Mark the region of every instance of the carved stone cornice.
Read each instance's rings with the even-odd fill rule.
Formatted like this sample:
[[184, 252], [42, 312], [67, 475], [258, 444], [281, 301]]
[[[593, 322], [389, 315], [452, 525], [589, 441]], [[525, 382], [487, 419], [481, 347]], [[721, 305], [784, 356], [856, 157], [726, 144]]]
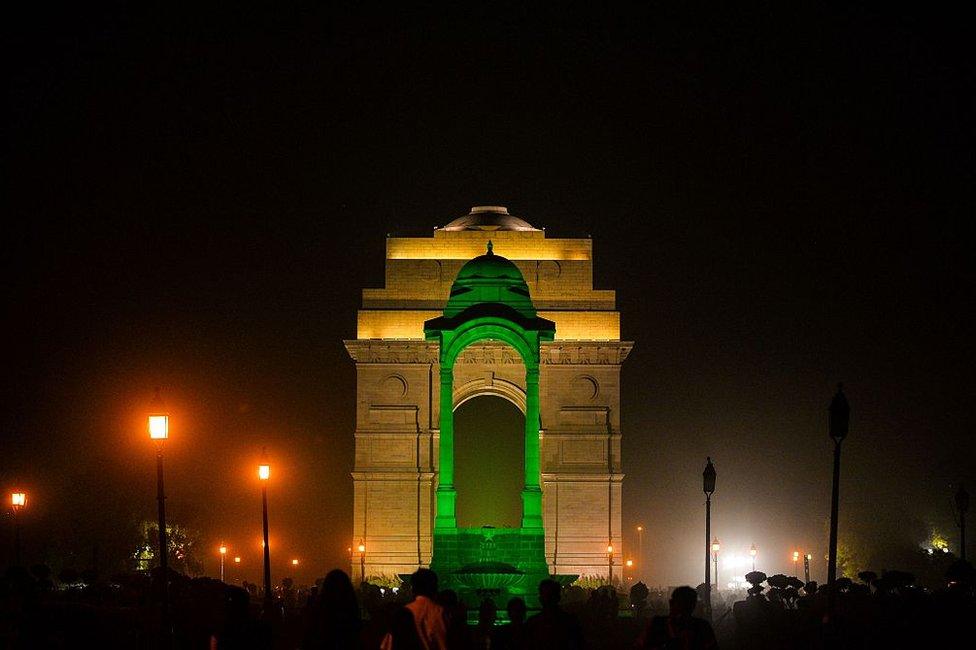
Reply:
[[398, 340], [359, 339], [343, 341], [345, 346], [351, 358], [358, 363], [426, 364], [435, 364], [439, 362], [439, 345], [435, 342], [429, 342], [422, 340]]
[[618, 365], [624, 362], [633, 347], [634, 343], [630, 341], [554, 341], [541, 345], [541, 363], [545, 365]]
[[[359, 339], [343, 341], [351, 358], [358, 363], [419, 364], [439, 364], [439, 347], [437, 343], [420, 340], [398, 340]], [[556, 341], [541, 344], [540, 362], [545, 365], [619, 365], [626, 359], [634, 344], [630, 341]], [[478, 343], [468, 347], [459, 356], [456, 363], [462, 365], [470, 364], [501, 365], [521, 364], [522, 360], [516, 351], [507, 345], [495, 343]]]

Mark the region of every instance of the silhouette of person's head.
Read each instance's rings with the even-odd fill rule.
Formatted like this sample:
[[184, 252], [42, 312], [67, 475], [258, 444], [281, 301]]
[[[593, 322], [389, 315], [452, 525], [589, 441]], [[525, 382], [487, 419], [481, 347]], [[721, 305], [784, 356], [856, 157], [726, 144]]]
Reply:
[[506, 608], [510, 621], [514, 624], [519, 624], [524, 622], [527, 608], [524, 600], [519, 597], [513, 597], [508, 602]]
[[550, 579], [545, 579], [539, 582], [539, 595], [540, 603], [543, 608], [550, 608], [558, 606], [561, 594], [561, 588], [558, 582]]
[[673, 616], [686, 617], [690, 616], [694, 610], [698, 599], [697, 591], [689, 586], [682, 586], [676, 588], [673, 592], [669, 601], [670, 607], [670, 611]]
[[438, 578], [436, 573], [429, 569], [421, 568], [412, 574], [411, 579], [411, 587], [415, 596], [424, 596], [429, 598], [433, 598], [437, 595], [438, 587]]

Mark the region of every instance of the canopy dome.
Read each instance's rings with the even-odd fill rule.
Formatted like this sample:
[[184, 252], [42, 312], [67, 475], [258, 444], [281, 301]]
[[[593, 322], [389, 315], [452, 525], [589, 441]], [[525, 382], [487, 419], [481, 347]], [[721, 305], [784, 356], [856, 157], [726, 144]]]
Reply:
[[539, 230], [520, 218], [510, 215], [507, 208], [503, 206], [474, 206], [468, 214], [452, 221], [441, 229], [445, 231], [463, 231], [467, 230], [482, 231], [535, 231]]
[[506, 258], [493, 253], [493, 243], [489, 241], [487, 247], [487, 252], [468, 261], [459, 271], [455, 281], [466, 280], [509, 280], [521, 285], [525, 285], [524, 279], [520, 271], [515, 264]]
[[527, 284], [521, 272], [515, 264], [506, 258], [493, 253], [493, 245], [490, 240], [487, 244], [487, 252], [466, 262], [459, 271], [452, 286], [445, 315], [454, 315], [471, 306], [486, 303], [498, 303], [505, 304], [530, 317], [535, 317], [535, 311], [532, 305]]

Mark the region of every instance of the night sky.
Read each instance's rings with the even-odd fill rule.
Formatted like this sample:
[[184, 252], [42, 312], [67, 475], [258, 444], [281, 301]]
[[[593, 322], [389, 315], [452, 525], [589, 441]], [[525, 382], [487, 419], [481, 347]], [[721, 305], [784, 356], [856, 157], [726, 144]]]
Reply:
[[386, 234], [425, 236], [475, 205], [499, 204], [555, 237], [593, 236], [596, 287], [616, 289], [625, 338], [637, 342], [621, 373], [625, 527], [645, 524], [646, 579], [653, 585], [701, 581], [702, 469], [709, 454], [718, 468], [713, 529], [731, 553], [756, 543], [766, 572], [786, 571], [793, 547], [813, 553], [815, 578], [824, 576], [832, 444], [825, 432], [826, 406], [840, 380], [852, 404], [851, 434], [844, 446], [841, 536], [857, 533], [879, 558], [925, 542], [934, 527], [956, 545], [951, 496], [961, 479], [976, 487], [973, 225], [976, 128], [970, 23], [947, 7], [910, 10], [763, 6], [601, 7], [584, 13], [495, 5], [467, 13], [437, 8], [343, 10], [320, 6], [260, 10], [129, 6], [21, 4], [4, 21], [2, 366], [0, 389], [0, 487], [25, 486], [32, 496], [24, 527], [27, 559], [86, 568], [95, 543], [108, 555], [121, 520], [155, 517], [154, 455], [142, 420], [157, 385], [173, 414], [166, 463], [170, 518], [201, 530], [211, 575], [221, 538], [244, 558], [245, 576], [258, 579], [261, 504], [254, 468], [265, 445], [273, 465], [271, 524], [276, 576], [291, 557], [302, 558], [298, 579], [308, 581], [345, 561], [351, 533], [355, 375], [341, 339], [353, 338], [361, 288], [382, 286]]

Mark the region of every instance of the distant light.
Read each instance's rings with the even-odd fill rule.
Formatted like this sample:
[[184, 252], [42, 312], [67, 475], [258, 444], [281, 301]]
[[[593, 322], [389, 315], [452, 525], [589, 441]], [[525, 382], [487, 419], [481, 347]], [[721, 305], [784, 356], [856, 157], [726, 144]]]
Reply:
[[643, 526], [639, 526], [641, 525], [637, 526], [637, 530], [638, 532], [642, 532], [643, 530]]
[[364, 553], [366, 549], [366, 548], [363, 542], [358, 545], [358, 549], [357, 549], [359, 553]]
[[630, 560], [630, 559], [626, 561], [626, 566], [628, 567], [632, 567], [634, 563], [633, 564], [633, 560]]
[[754, 543], [750, 548], [749, 553], [751, 557], [755, 558], [758, 552], [757, 548], [756, 547]]
[[942, 549], [943, 553], [949, 553], [949, 551], [948, 547], [943, 547]]
[[614, 552], [614, 548], [612, 545], [608, 545], [607, 548], [607, 552], [608, 554], [612, 554]]
[[720, 550], [720, 544], [718, 540], [717, 539], [712, 542], [712, 544], [711, 549], [713, 553], [718, 553]]
[[160, 414], [148, 416], [148, 430], [151, 439], [159, 440], [168, 438], [168, 415]]
[[260, 464], [258, 470], [259, 480], [268, 480], [270, 477], [270, 465], [266, 464]]
[[394, 587], [390, 590], [395, 594], [397, 594], [399, 590], [399, 588], [398, 587]]
[[812, 555], [807, 553], [806, 558], [808, 561], [812, 560]]
[[241, 557], [237, 556], [234, 557], [234, 562], [239, 564], [241, 561]]
[[793, 555], [792, 553], [794, 563], [795, 562], [798, 561], [800, 555], [798, 551], [793, 551]]
[[227, 548], [225, 545], [221, 544], [219, 548], [219, 553], [224, 556], [227, 552]]
[[926, 550], [929, 555], [933, 555], [934, 553], [934, 549], [932, 548], [927, 548]]
[[297, 559], [292, 559], [291, 563], [292, 563], [293, 566], [297, 566], [299, 564], [299, 560]]
[[13, 492], [11, 495], [11, 506], [15, 509], [23, 508], [26, 504], [26, 494], [23, 492]]

